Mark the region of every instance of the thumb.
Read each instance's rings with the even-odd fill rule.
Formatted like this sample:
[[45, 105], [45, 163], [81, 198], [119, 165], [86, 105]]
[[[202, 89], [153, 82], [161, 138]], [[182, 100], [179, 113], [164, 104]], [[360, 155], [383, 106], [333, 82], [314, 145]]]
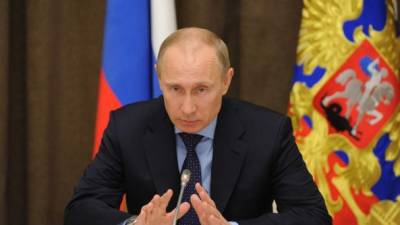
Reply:
[[[177, 218], [179, 219], [183, 216], [188, 212], [190, 208], [190, 204], [187, 202], [182, 203], [179, 207], [179, 213]], [[169, 212], [167, 216], [173, 219], [175, 215], [176, 211], [176, 209], [172, 210], [170, 213]]]
[[187, 202], [185, 202], [181, 204], [179, 208], [179, 210], [178, 219], [179, 219], [183, 216], [188, 212], [190, 208], [190, 204]]

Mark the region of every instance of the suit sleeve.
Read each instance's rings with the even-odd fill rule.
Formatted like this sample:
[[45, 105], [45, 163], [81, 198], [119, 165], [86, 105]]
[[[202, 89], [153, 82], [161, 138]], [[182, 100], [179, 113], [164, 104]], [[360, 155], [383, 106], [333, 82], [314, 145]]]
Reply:
[[85, 225], [89, 224], [96, 225], [115, 225], [121, 223], [131, 215], [120, 211], [118, 209], [122, 200], [122, 196], [125, 191], [124, 184], [124, 179], [123, 168], [120, 149], [118, 143], [115, 126], [115, 121], [114, 114], [110, 113], [110, 121], [107, 128], [105, 129], [99, 151], [95, 158], [85, 171], [74, 191], [74, 196], [65, 209], [64, 225]]
[[257, 218], [237, 222], [241, 225], [256, 225], [283, 224], [287, 225], [291, 224], [302, 225], [317, 225], [332, 224], [331, 218], [328, 213], [323, 199], [310, 174], [307, 169], [293, 137], [290, 119], [286, 117], [281, 122], [280, 128], [275, 142], [276, 153], [272, 173], [273, 196], [277, 204], [278, 210], [278, 214], [270, 213], [264, 214]]

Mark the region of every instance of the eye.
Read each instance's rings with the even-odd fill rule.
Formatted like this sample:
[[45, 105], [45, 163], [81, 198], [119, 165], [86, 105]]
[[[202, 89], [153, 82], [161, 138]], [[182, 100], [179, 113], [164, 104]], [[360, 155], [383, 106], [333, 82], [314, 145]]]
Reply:
[[181, 90], [179, 86], [172, 86], [171, 85], [170, 90], [174, 92], [179, 92]]
[[198, 88], [197, 87], [197, 91], [199, 94], [206, 93], [208, 89], [208, 88], [203, 86]]

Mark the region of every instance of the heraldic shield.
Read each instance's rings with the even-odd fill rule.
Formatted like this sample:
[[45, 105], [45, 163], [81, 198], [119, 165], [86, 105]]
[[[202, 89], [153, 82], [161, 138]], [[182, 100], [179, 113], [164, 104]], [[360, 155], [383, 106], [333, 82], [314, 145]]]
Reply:
[[391, 68], [368, 41], [369, 40], [365, 40], [335, 74], [326, 83], [318, 93], [314, 99], [314, 106], [318, 111], [322, 113], [329, 123], [329, 133], [339, 133], [345, 136], [355, 145], [360, 148], [366, 147], [376, 136], [386, 123], [393, 115], [399, 103], [399, 98], [400, 84]]

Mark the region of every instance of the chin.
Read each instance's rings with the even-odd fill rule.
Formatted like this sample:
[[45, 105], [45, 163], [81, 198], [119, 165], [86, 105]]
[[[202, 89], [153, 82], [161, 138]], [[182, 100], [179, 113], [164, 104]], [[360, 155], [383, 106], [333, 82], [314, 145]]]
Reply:
[[203, 127], [199, 125], [195, 125], [191, 126], [179, 124], [181, 125], [177, 126], [182, 132], [191, 133], [195, 133], [200, 131], [204, 128]]

